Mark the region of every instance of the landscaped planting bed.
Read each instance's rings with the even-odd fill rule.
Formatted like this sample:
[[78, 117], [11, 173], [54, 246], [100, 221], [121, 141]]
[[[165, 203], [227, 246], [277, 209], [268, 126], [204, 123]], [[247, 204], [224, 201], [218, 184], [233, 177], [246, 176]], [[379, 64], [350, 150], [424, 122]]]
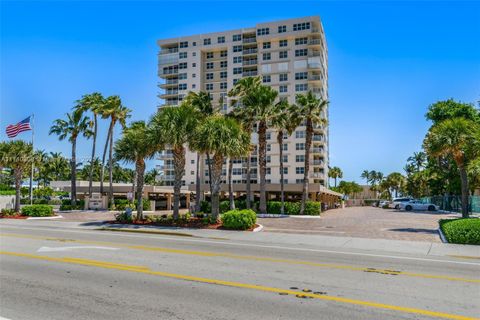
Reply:
[[449, 243], [462, 244], [480, 245], [480, 219], [476, 218], [463, 218], [459, 219], [439, 220], [440, 227], [446, 239]]

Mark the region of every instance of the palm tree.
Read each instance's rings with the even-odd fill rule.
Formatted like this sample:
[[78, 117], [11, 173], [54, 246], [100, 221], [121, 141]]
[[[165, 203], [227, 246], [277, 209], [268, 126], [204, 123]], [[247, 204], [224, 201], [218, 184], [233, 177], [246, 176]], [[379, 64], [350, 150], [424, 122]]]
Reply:
[[47, 165], [48, 170], [52, 176], [52, 179], [57, 181], [61, 180], [65, 180], [71, 173], [71, 168], [69, 165], [68, 160], [64, 157], [63, 157], [61, 153], [55, 152], [50, 152], [50, 156]]
[[130, 126], [123, 131], [122, 138], [115, 143], [115, 158], [120, 159], [127, 163], [135, 163], [136, 188], [137, 210], [137, 219], [143, 220], [143, 193], [145, 169], [146, 167], [145, 160], [153, 158], [157, 151], [156, 145], [152, 144], [145, 138], [150, 134], [149, 132], [150, 128], [143, 121], [132, 122]]
[[425, 163], [427, 159], [427, 157], [425, 153], [423, 152], [414, 152], [414, 154], [407, 159], [407, 161], [416, 167], [417, 171], [420, 171], [421, 169], [421, 168], [425, 167]]
[[468, 217], [468, 184], [467, 169], [469, 162], [475, 159], [480, 153], [480, 125], [470, 120], [462, 118], [452, 118], [440, 122], [431, 127], [424, 141], [424, 148], [430, 156], [437, 157], [451, 156], [454, 160], [458, 168], [461, 181], [462, 217]]
[[312, 90], [307, 93], [305, 94], [297, 94], [296, 100], [300, 108], [300, 113], [305, 121], [306, 125], [305, 152], [305, 163], [303, 184], [302, 199], [300, 211], [300, 214], [303, 214], [305, 208], [305, 204], [308, 198], [308, 189], [310, 165], [310, 155], [312, 142], [312, 138], [314, 133], [314, 125], [326, 125], [326, 120], [324, 116], [324, 112], [328, 104], [328, 101], [316, 97]]
[[161, 173], [155, 168], [153, 168], [145, 173], [145, 183], [149, 185], [159, 185], [159, 181], [157, 181], [157, 177], [159, 177]]
[[[184, 99], [184, 103], [188, 104], [198, 110], [200, 114], [202, 120], [211, 115], [218, 113], [219, 110], [213, 106], [210, 93], [204, 91], [196, 92], [190, 91]], [[200, 163], [201, 156], [200, 152], [197, 152], [196, 167], [196, 192], [195, 211], [198, 212], [200, 211], [201, 192]], [[208, 153], [206, 154], [209, 174], [210, 174], [211, 170], [210, 156]], [[211, 180], [209, 177], [210, 193], [211, 191], [211, 187], [212, 185]]]
[[109, 127], [106, 141], [102, 158], [102, 172], [100, 182], [100, 192], [103, 196], [104, 172], [105, 162], [108, 145], [109, 147], [109, 162], [108, 166], [109, 170], [109, 186], [108, 201], [109, 205], [113, 205], [113, 142], [114, 128], [117, 123], [120, 123], [121, 127], [124, 128], [126, 127], [126, 121], [130, 116], [131, 110], [122, 105], [121, 100], [119, 96], [110, 96], [106, 98], [103, 106], [100, 111], [103, 119], [110, 118], [110, 123]]
[[[90, 164], [94, 163], [95, 158], [97, 137], [98, 129], [98, 115], [102, 114], [105, 103], [105, 100], [101, 93], [95, 92], [94, 93], [85, 95], [79, 100], [78, 99], [76, 109], [83, 112], [88, 111], [92, 112], [93, 116], [93, 137], [91, 157]], [[88, 191], [90, 198], [92, 195], [92, 185], [94, 170], [94, 166], [89, 166], [89, 176], [88, 178], [89, 182], [89, 186]]]
[[[260, 180], [260, 200], [259, 209], [260, 213], [266, 213], [266, 164], [267, 124], [274, 118], [276, 109], [275, 101], [279, 93], [270, 86], [261, 85], [259, 76], [251, 79], [245, 78], [239, 81], [231, 91], [231, 95], [239, 98], [245, 113], [247, 114], [246, 118], [253, 116], [253, 121], [258, 123], [258, 127], [257, 131], [259, 143], [258, 144]], [[249, 174], [247, 171], [247, 182], [250, 178]]]
[[289, 105], [286, 100], [281, 100], [276, 106], [275, 115], [272, 120], [272, 125], [277, 131], [277, 135], [276, 137], [279, 148], [279, 156], [280, 160], [279, 164], [280, 176], [281, 198], [281, 214], [285, 213], [284, 212], [285, 197], [284, 190], [284, 180], [283, 147], [284, 134], [290, 136], [301, 123], [301, 118], [299, 115], [299, 108], [295, 105]]
[[163, 107], [154, 115], [151, 121], [152, 129], [149, 140], [160, 149], [166, 144], [172, 149], [173, 157], [175, 179], [174, 180], [174, 205], [173, 216], [176, 220], [179, 216], [180, 193], [182, 184], [182, 179], [185, 173], [185, 155], [186, 151], [185, 146], [191, 142], [194, 134], [195, 129], [201, 116], [197, 109], [186, 103], [182, 103], [179, 107]]
[[397, 172], [394, 172], [389, 174], [385, 180], [386, 181], [387, 181], [390, 188], [392, 188], [395, 193], [395, 197], [398, 197], [398, 193], [404, 189], [406, 182], [405, 178], [401, 173]]
[[334, 186], [337, 187], [337, 179], [340, 178], [340, 179], [343, 178], [343, 172], [340, 168], [335, 166], [335, 167], [329, 169], [328, 176], [329, 174], [329, 178], [333, 178], [334, 180]]
[[219, 214], [219, 196], [222, 178], [222, 169], [224, 161], [227, 157], [236, 157], [247, 154], [250, 146], [249, 134], [243, 131], [242, 127], [232, 118], [219, 115], [214, 115], [207, 118], [197, 129], [192, 142], [195, 149], [212, 155], [212, 170], [211, 174], [212, 186], [211, 204], [212, 210], [212, 218], [216, 220]]
[[76, 205], [76, 150], [77, 138], [80, 136], [87, 138], [91, 137], [93, 133], [90, 126], [91, 123], [89, 117], [83, 115], [83, 111], [77, 110], [66, 114], [67, 120], [60, 119], [56, 119], [50, 129], [49, 134], [57, 134], [60, 141], [67, 139], [72, 145], [70, 165], [71, 167], [71, 197], [72, 205]]
[[0, 167], [5, 167], [10, 168], [13, 172], [15, 184], [15, 212], [19, 212], [20, 210], [21, 183], [25, 173], [29, 171], [31, 167], [33, 159], [32, 160], [33, 149], [31, 143], [27, 143], [21, 140], [12, 140], [14, 141], [2, 142], [0, 144]]
[[364, 170], [361, 175], [360, 177], [365, 180], [368, 185], [370, 182], [371, 177], [370, 176], [370, 171], [368, 170]]
[[[261, 77], [247, 77], [239, 80], [227, 95], [232, 98], [231, 102], [235, 107], [233, 111], [233, 116], [237, 118], [243, 127], [244, 131], [251, 135], [255, 122], [256, 124], [255, 113], [253, 106], [255, 99], [254, 93], [261, 84]], [[246, 184], [246, 208], [251, 209], [251, 156], [251, 152], [248, 152], [246, 159], [246, 173], [247, 177]]]

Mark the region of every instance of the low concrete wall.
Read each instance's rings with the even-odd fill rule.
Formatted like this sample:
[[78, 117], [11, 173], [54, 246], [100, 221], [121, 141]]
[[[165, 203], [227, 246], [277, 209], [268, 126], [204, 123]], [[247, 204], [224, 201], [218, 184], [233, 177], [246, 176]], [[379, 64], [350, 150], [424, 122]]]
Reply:
[[0, 210], [5, 209], [13, 209], [15, 206], [15, 196], [11, 195], [1, 195], [0, 198]]

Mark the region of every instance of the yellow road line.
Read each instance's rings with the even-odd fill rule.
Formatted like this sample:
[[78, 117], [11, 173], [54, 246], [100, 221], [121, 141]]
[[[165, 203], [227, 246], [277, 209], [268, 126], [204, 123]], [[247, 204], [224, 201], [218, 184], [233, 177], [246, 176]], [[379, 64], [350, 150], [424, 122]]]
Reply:
[[0, 255], [6, 255], [34, 259], [74, 264], [126, 271], [159, 276], [183, 280], [240, 288], [251, 289], [260, 291], [280, 293], [294, 295], [300, 295], [317, 299], [342, 303], [351, 304], [374, 308], [428, 316], [437, 318], [461, 320], [480, 320], [479, 318], [470, 317], [420, 309], [385, 304], [373, 302], [325, 295], [320, 295], [304, 292], [264, 286], [214, 279], [156, 271], [152, 271], [146, 267], [117, 264], [94, 260], [70, 258], [66, 257], [62, 258], [57, 258], [23, 253], [0, 251]]
[[472, 279], [442, 275], [438, 275], [401, 271], [386, 269], [381, 269], [324, 263], [319, 263], [306, 261], [274, 258], [238, 255], [226, 253], [222, 253], [187, 250], [138, 245], [132, 245], [98, 241], [79, 240], [58, 238], [8, 233], [2, 233], [0, 236], [6, 236], [22, 238], [38, 239], [51, 241], [70, 242], [75, 242], [81, 244], [102, 245], [136, 250], [160, 252], [177, 254], [201, 256], [206, 257], [224, 257], [233, 259], [259, 261], [264, 262], [281, 263], [295, 265], [302, 265], [314, 267], [349, 270], [389, 275], [399, 275], [403, 276], [423, 278], [474, 283], [480, 283], [480, 279]]

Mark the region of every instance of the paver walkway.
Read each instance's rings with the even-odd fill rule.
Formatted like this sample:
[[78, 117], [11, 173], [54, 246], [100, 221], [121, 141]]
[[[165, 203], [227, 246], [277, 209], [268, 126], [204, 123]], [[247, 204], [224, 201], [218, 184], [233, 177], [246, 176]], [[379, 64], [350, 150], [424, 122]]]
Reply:
[[291, 217], [287, 218], [262, 218], [257, 221], [265, 227], [264, 232], [273, 232], [329, 235], [334, 236], [370, 238], [436, 242], [441, 242], [437, 231], [438, 227], [438, 220], [448, 218], [456, 217], [458, 215], [452, 214], [442, 214], [438, 213], [434, 214], [423, 212], [411, 212], [399, 211], [391, 209], [383, 209], [372, 207], [350, 207], [343, 209], [335, 209], [324, 212], [320, 218], [308, 217], [310, 218]]

